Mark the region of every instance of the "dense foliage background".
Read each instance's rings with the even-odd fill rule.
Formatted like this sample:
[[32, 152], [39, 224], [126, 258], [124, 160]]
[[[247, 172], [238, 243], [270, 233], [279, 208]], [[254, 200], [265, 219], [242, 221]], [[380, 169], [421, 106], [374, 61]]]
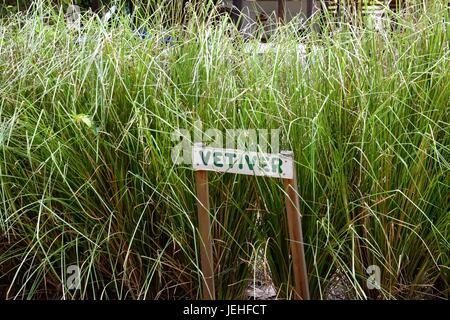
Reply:
[[[437, 0], [425, 9], [421, 5], [401, 14], [386, 15], [383, 30], [326, 20], [322, 35], [308, 30], [298, 35], [295, 23], [280, 27], [264, 51], [256, 39], [244, 39], [228, 20], [200, 19], [194, 11], [185, 26], [161, 27], [159, 14], [140, 22], [151, 37], [141, 38], [124, 18], [116, 24], [105, 24], [89, 15], [84, 15], [81, 29], [71, 29], [61, 13], [46, 7], [27, 16], [13, 14], [0, 20], [0, 298], [134, 298], [199, 298], [201, 278], [196, 226], [197, 220], [192, 167], [171, 162], [174, 130], [181, 127], [193, 132], [195, 121], [202, 120], [204, 128], [233, 129], [281, 128], [282, 148], [294, 150], [303, 218], [303, 230], [312, 298], [325, 298], [330, 287], [343, 283], [349, 298], [365, 299], [448, 298], [450, 293], [450, 68], [448, 7]], [[245, 298], [245, 289], [255, 278], [252, 268], [261, 252], [268, 265], [280, 299], [292, 296], [292, 276], [282, 186], [278, 180], [211, 173], [210, 184], [217, 289], [219, 298]], [[381, 290], [368, 290], [366, 269], [371, 265], [378, 265], [382, 271]], [[81, 268], [81, 289], [69, 290], [67, 268], [74, 265]]]

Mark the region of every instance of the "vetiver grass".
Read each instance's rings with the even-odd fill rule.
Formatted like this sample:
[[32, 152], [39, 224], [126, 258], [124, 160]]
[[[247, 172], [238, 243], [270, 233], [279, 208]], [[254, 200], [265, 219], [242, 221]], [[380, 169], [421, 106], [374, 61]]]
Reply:
[[[228, 21], [214, 22], [192, 15], [187, 26], [161, 27], [160, 12], [145, 23], [151, 39], [140, 39], [125, 19], [113, 26], [104, 26], [98, 18], [84, 16], [82, 31], [69, 30], [62, 13], [38, 4], [35, 11], [2, 19], [0, 26], [0, 290], [1, 298], [128, 299], [201, 298], [200, 254], [197, 245], [197, 218], [193, 169], [188, 165], [176, 165], [171, 161], [172, 134], [178, 127], [193, 131], [195, 121], [201, 120], [205, 129], [281, 129], [282, 148], [295, 151], [311, 297], [321, 300], [337, 271], [350, 283], [351, 296], [359, 299], [448, 298], [450, 282], [449, 260], [450, 244], [450, 87], [448, 11], [442, 0], [425, 9], [417, 6], [404, 15], [391, 13], [396, 24], [379, 31], [344, 22], [327, 25], [327, 32], [296, 35], [294, 24], [283, 26], [271, 40], [271, 50], [259, 55], [257, 40], [244, 41]], [[260, 248], [265, 252], [280, 300], [291, 297], [293, 284], [282, 185], [278, 180], [211, 173], [210, 184], [216, 278], [218, 298], [245, 298], [245, 289], [253, 277], [252, 264]], [[377, 264], [382, 271], [381, 290], [368, 290], [366, 268]], [[66, 270], [70, 264], [81, 267], [81, 290], [68, 290]], [[165, 44], [168, 35], [177, 41]], [[300, 43], [306, 47], [306, 56], [299, 48]]]

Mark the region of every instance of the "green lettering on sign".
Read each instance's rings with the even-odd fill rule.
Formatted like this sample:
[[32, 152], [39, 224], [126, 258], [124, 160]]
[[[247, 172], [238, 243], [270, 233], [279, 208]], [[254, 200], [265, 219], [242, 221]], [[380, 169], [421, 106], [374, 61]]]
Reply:
[[278, 177], [288, 179], [292, 179], [294, 171], [294, 165], [292, 157], [281, 154], [271, 154], [259, 152], [247, 151], [231, 149], [224, 149], [199, 146], [194, 146], [192, 154], [192, 161], [193, 165], [196, 170], [207, 170], [212, 171], [261, 176]]
[[[207, 152], [200, 151], [201, 157], [204, 165], [207, 165], [208, 164], [211, 153], [210, 151], [205, 151]], [[205, 160], [205, 153], [207, 154], [206, 161]]]
[[223, 163], [219, 162], [221, 161], [222, 152], [220, 152], [216, 151], [215, 153], [214, 151], [213, 157], [213, 161], [214, 165], [220, 168], [223, 167]]

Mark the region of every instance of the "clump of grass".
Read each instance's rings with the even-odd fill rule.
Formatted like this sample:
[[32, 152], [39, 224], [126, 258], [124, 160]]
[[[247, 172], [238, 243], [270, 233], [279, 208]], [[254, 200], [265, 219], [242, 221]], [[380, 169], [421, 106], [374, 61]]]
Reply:
[[[189, 166], [171, 163], [172, 133], [178, 128], [193, 130], [195, 121], [202, 120], [204, 128], [233, 129], [281, 129], [284, 148], [293, 149], [296, 157], [306, 253], [312, 298], [321, 299], [335, 272], [346, 277], [356, 298], [410, 298], [425, 297], [448, 298], [450, 233], [450, 109], [449, 36], [447, 8], [438, 2], [430, 7], [410, 9], [421, 14], [395, 14], [396, 25], [378, 31], [345, 21], [332, 24], [331, 32], [295, 34], [293, 24], [280, 28], [271, 40], [271, 49], [259, 55], [256, 40], [244, 41], [227, 21], [216, 22], [191, 14], [187, 26], [161, 29], [159, 14], [144, 22], [151, 37], [142, 41], [124, 18], [118, 25], [106, 26], [97, 17], [83, 16], [83, 30], [69, 30], [61, 13], [41, 5], [37, 11], [0, 20], [0, 294], [5, 298], [117, 298], [121, 299], [200, 298], [201, 276], [199, 259], [193, 172]], [[293, 285], [281, 182], [271, 179], [216, 174], [209, 176], [218, 298], [243, 298], [253, 272], [251, 261], [263, 246], [280, 299], [291, 297]], [[378, 265], [382, 271], [381, 290], [367, 290], [367, 266]], [[81, 290], [68, 290], [67, 266], [78, 265], [81, 271]], [[305, 46], [306, 54], [299, 52], [299, 43]], [[177, 40], [166, 45], [167, 35]]]

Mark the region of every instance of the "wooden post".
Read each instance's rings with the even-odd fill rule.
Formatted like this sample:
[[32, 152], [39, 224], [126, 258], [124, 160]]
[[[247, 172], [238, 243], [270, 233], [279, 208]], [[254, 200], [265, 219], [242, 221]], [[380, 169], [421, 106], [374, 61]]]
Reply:
[[91, 3], [91, 8], [94, 13], [99, 13], [100, 9], [100, 4], [99, 0], [92, 0]]
[[196, 186], [197, 196], [198, 218], [200, 237], [201, 266], [204, 279], [203, 286], [203, 300], [215, 300], [214, 270], [213, 265], [212, 244], [211, 235], [210, 218], [209, 216], [210, 212], [209, 199], [208, 176], [208, 172], [199, 170], [195, 172]]
[[[294, 175], [292, 179], [283, 179], [286, 195], [286, 207], [288, 223], [291, 253], [293, 261], [295, 289], [294, 299], [299, 299], [308, 300], [310, 299], [305, 257], [303, 243], [303, 239], [301, 223], [301, 217], [299, 208], [299, 201], [297, 185], [296, 171], [294, 167]], [[293, 159], [293, 152], [289, 151], [290, 152], [282, 152], [282, 154]]]
[[307, 19], [310, 19], [312, 15], [313, 11], [314, 3], [313, 5], [313, 0], [308, 0], [307, 5]]
[[278, 0], [277, 10], [277, 14], [278, 22], [282, 24], [284, 24], [285, 20], [285, 16], [286, 0]]

